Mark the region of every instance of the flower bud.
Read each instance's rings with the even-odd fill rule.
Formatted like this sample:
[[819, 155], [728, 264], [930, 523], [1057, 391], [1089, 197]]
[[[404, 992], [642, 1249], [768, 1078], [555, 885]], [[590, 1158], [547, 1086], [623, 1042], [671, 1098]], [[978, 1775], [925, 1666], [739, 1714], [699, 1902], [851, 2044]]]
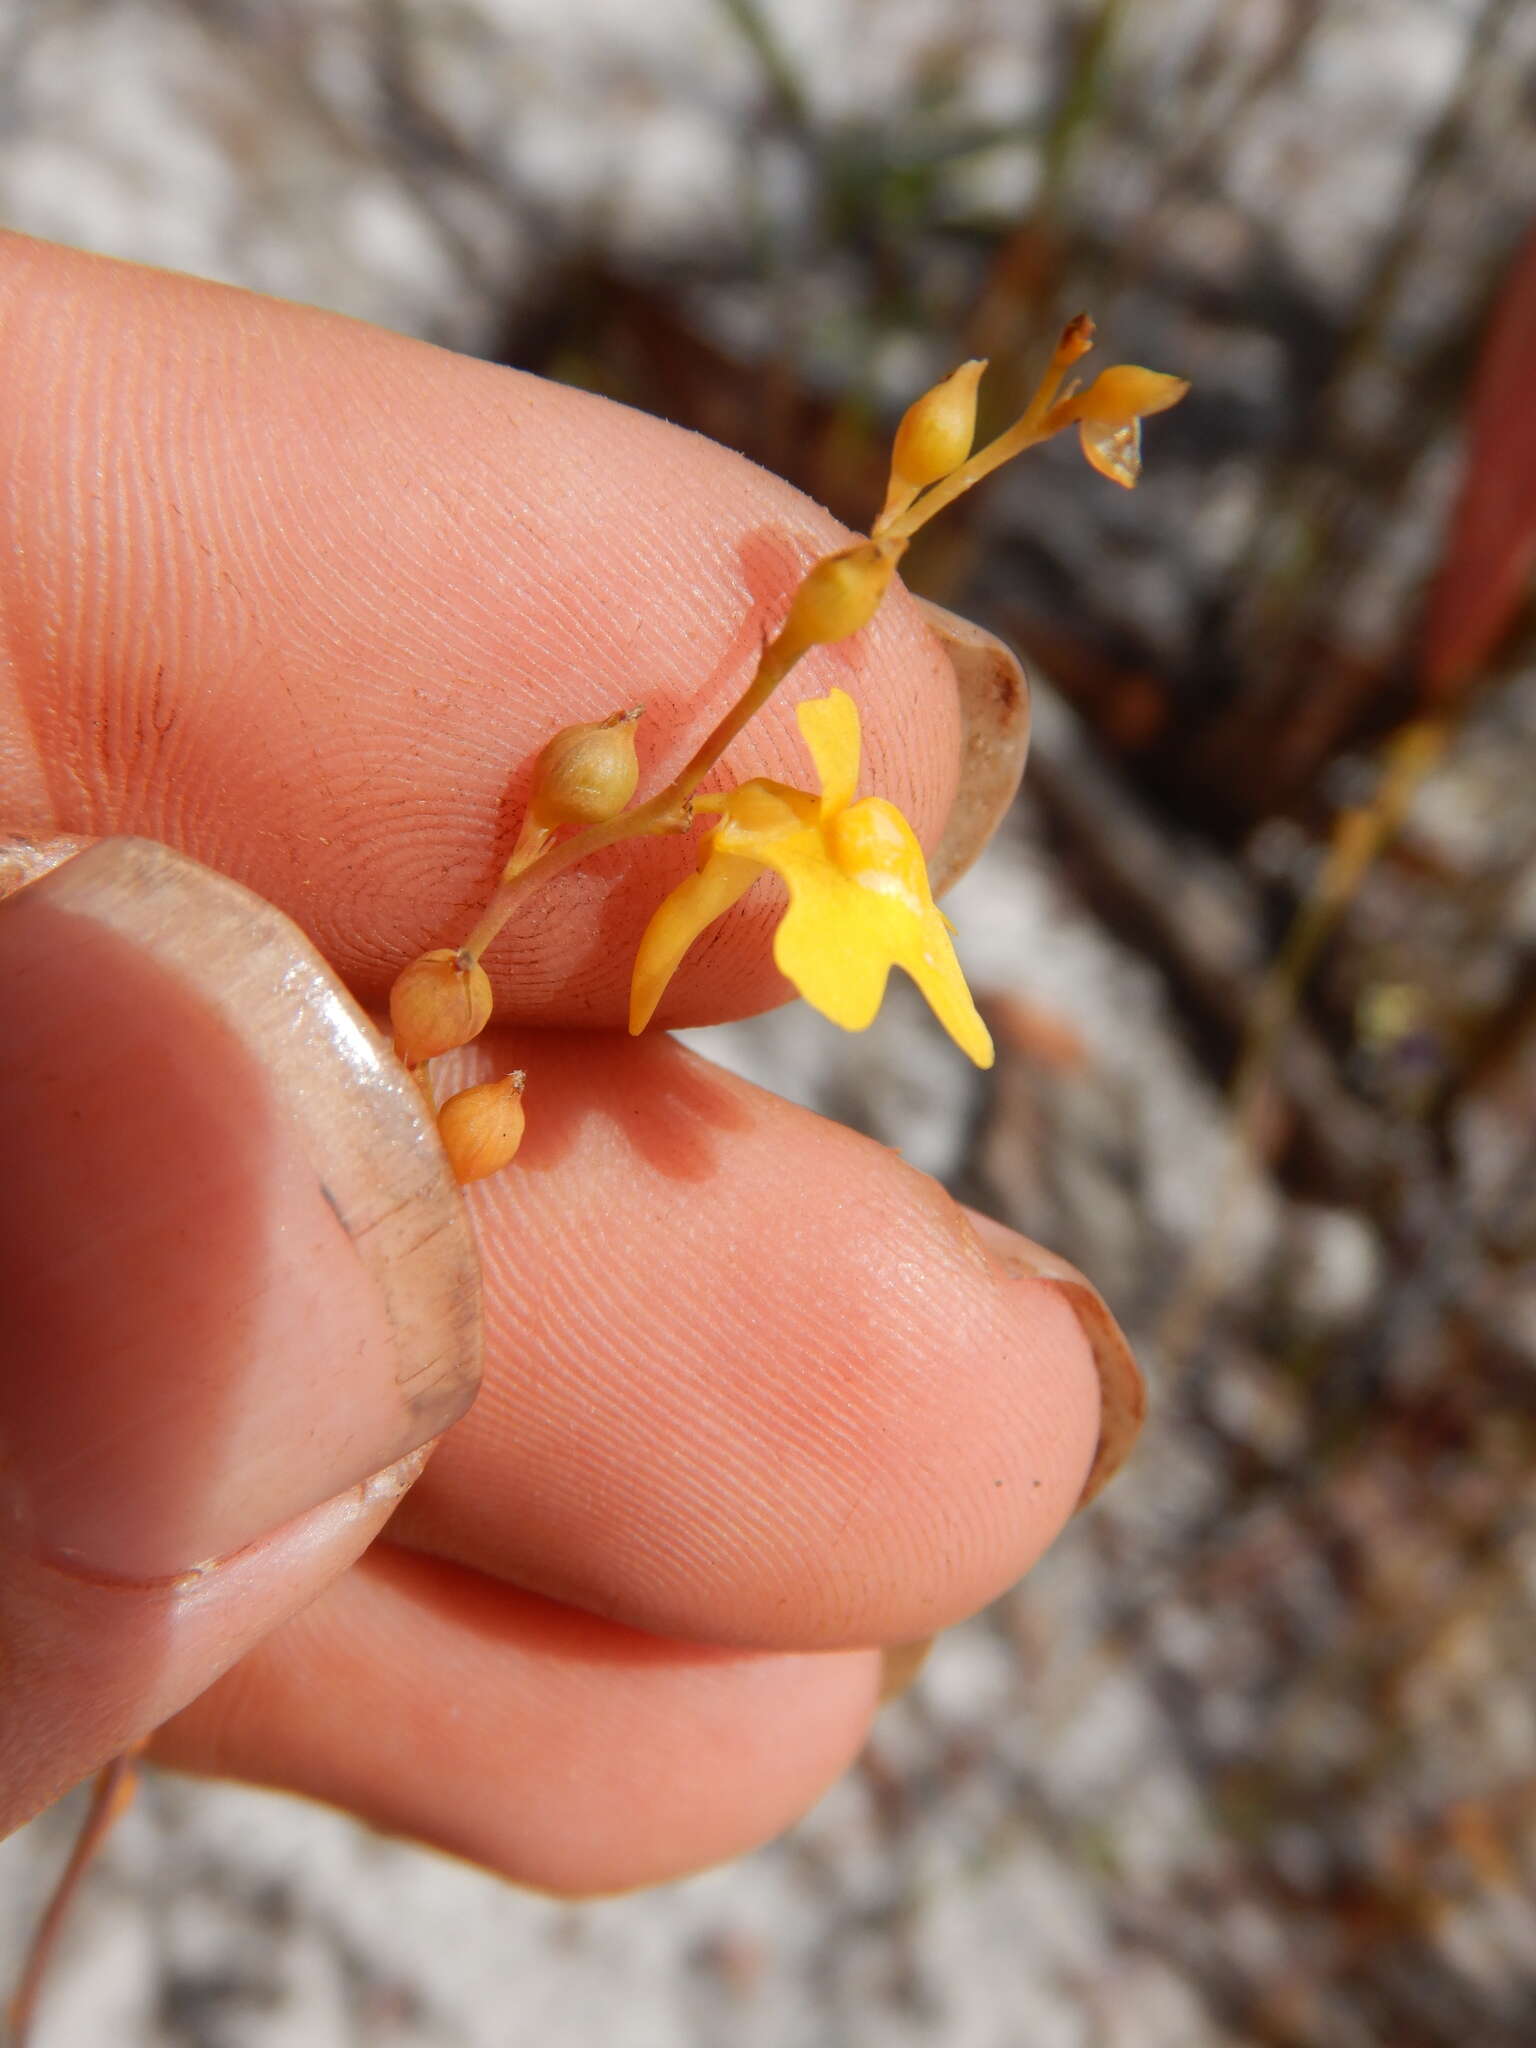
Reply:
[[975, 434], [979, 380], [987, 365], [984, 359], [966, 362], [919, 398], [906, 410], [895, 436], [891, 466], [892, 480], [911, 491], [918, 491], [944, 478], [961, 465], [970, 453]]
[[1090, 420], [1107, 427], [1128, 426], [1136, 419], [1158, 413], [1178, 403], [1190, 389], [1186, 379], [1130, 365], [1117, 365], [1104, 369], [1085, 390], [1071, 398], [1064, 409], [1075, 420]]
[[389, 1006], [397, 1053], [413, 1067], [472, 1040], [484, 1027], [492, 1011], [492, 994], [488, 977], [479, 963], [453, 949], [435, 949], [413, 960], [398, 975], [390, 991]]
[[1094, 347], [1096, 324], [1088, 314], [1080, 313], [1069, 320], [1061, 330], [1053, 356], [1053, 367], [1059, 370], [1069, 367]]
[[557, 732], [541, 751], [535, 769], [530, 814], [540, 825], [604, 823], [618, 815], [633, 798], [639, 775], [633, 727], [640, 714], [639, 708], [620, 712], [601, 722], [574, 725]]
[[841, 640], [862, 628], [874, 614], [892, 578], [898, 549], [867, 540], [816, 562], [807, 573], [796, 593], [780, 638], [798, 647]]
[[472, 1086], [450, 1097], [438, 1113], [438, 1130], [457, 1181], [464, 1183], [489, 1176], [510, 1162], [518, 1150], [526, 1126], [522, 1097], [526, 1075], [519, 1069], [501, 1079]]

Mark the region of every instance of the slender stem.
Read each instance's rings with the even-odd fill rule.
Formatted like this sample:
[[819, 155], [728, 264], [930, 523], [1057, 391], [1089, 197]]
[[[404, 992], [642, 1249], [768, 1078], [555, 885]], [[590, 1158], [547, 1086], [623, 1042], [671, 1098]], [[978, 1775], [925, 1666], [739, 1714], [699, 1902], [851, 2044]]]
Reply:
[[1050, 436], [1039, 432], [1024, 433], [1024, 420], [971, 457], [966, 464], [932, 487], [916, 506], [886, 529], [888, 534], [908, 538], [930, 519], [994, 470], [1028, 448]]
[[1386, 749], [1379, 784], [1372, 802], [1338, 816], [1320, 873], [1262, 979], [1248, 1018], [1239, 1060], [1230, 1088], [1230, 1144], [1218, 1196], [1212, 1203], [1210, 1225], [1193, 1252], [1164, 1316], [1159, 1335], [1164, 1356], [1181, 1365], [1191, 1352], [1218, 1291], [1241, 1198], [1260, 1158], [1265, 1100], [1281, 1046], [1292, 1024], [1316, 959], [1376, 858], [1401, 829], [1413, 798], [1444, 752], [1451, 730], [1441, 721], [1423, 718], [1400, 728]]
[[689, 799], [738, 733], [763, 706], [811, 644], [800, 640], [792, 642], [782, 633], [764, 647], [752, 681], [745, 693], [720, 719], [663, 795], [681, 802]]
[[[586, 827], [558, 845], [533, 853], [527, 823], [498, 885], [460, 951], [468, 962], [478, 962], [525, 896], [599, 850], [624, 840], [685, 830], [691, 821], [691, 800], [702, 781], [743, 727], [759, 712], [812, 643], [785, 630], [765, 644], [749, 686], [706, 736], [679, 774], [655, 797], [607, 822]], [[1048, 437], [1047, 417], [1065, 372], [1092, 346], [1093, 322], [1081, 315], [1063, 328], [1047, 370], [1019, 421], [912, 504], [912, 494], [890, 487], [875, 533], [885, 550], [898, 556], [910, 535], [977, 481], [1027, 447]]]
[[537, 821], [534, 811], [531, 807], [524, 817], [516, 843], [503, 871], [502, 882], [508, 882], [534, 862], [542, 852], [550, 836], [550, 828]]
[[691, 799], [697, 788], [741, 729], [763, 706], [811, 644], [779, 635], [764, 647], [749, 688], [719, 720], [668, 786], [644, 803], [604, 823], [588, 826], [518, 869], [513, 858], [461, 950], [477, 962], [527, 895], [595, 852], [626, 839], [684, 831], [691, 820]]
[[671, 794], [670, 788], [640, 806], [605, 823], [588, 826], [560, 844], [546, 850], [536, 861], [501, 880], [460, 950], [472, 962], [478, 962], [523, 898], [584, 858], [626, 838], [684, 828], [687, 819], [677, 818], [675, 824], [665, 810], [665, 801]]
[[87, 1812], [67, 1862], [31, 1942], [22, 1975], [7, 2012], [10, 2048], [24, 2048], [30, 2034], [40, 1989], [67, 1912], [83, 1878], [116, 1821], [131, 1803], [139, 1776], [138, 1757], [144, 1745], [140, 1744], [106, 1764], [95, 1776]]
[[919, 488], [901, 483], [893, 473], [889, 480], [886, 497], [880, 513], [870, 530], [871, 538], [878, 541], [889, 534], [898, 520], [907, 512], [919, 494]]

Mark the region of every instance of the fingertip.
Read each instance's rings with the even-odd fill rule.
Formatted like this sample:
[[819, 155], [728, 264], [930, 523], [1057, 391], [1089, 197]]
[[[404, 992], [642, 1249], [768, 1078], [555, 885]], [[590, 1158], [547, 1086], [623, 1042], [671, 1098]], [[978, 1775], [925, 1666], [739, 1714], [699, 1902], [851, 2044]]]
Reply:
[[[38, 244], [0, 264], [7, 299], [4, 422], [19, 479], [3, 513], [0, 561], [28, 565], [3, 591], [13, 688], [41, 782], [18, 823], [81, 833], [132, 832], [173, 844], [241, 879], [299, 920], [362, 993], [380, 994], [402, 960], [469, 929], [511, 844], [535, 756], [555, 729], [641, 702], [643, 790], [675, 770], [744, 683], [806, 564], [848, 537], [823, 509], [730, 451], [614, 403], [314, 311]], [[847, 686], [861, 703], [868, 786], [891, 798], [931, 843], [951, 805], [960, 739], [953, 672], [911, 599], [895, 589], [866, 631], [810, 655], [792, 685], [730, 749], [730, 775], [809, 779], [789, 698]], [[658, 898], [693, 865], [689, 846], [658, 841], [614, 850], [557, 882], [489, 960], [505, 1010], [534, 1021], [620, 1027], [633, 945]], [[679, 1017], [735, 1016], [782, 998], [759, 909], [743, 905], [684, 966], [676, 989]]]
[[0, 960], [10, 997], [0, 1021], [0, 1089], [11, 1169], [0, 1182], [0, 1416], [9, 1518], [38, 1552], [126, 1580], [170, 1577], [240, 1548], [439, 1434], [468, 1407], [480, 1365], [478, 1276], [466, 1222], [407, 1079], [299, 931], [245, 889], [158, 845], [110, 839], [47, 873], [0, 904]]
[[1125, 1334], [1102, 1295], [1079, 1269], [1056, 1253], [972, 1208], [964, 1212], [1002, 1276], [1034, 1280], [1053, 1290], [1076, 1319], [1079, 1339], [1092, 1363], [1097, 1392], [1094, 1453], [1083, 1483], [1079, 1505], [1087, 1505], [1119, 1470], [1129, 1456], [1146, 1418], [1147, 1383]]
[[354, 1557], [395, 1503], [385, 1479], [469, 1404], [480, 1366], [478, 1276], [467, 1226], [408, 1079], [289, 920], [229, 881], [157, 845], [110, 839], [46, 871], [0, 903], [0, 1122], [8, 1145], [0, 1198], [0, 1742], [7, 1761], [0, 1812], [14, 1819], [145, 1733]]
[[788, 1827], [845, 1771], [862, 1746], [877, 1702], [881, 1663], [873, 1651], [826, 1656], [753, 1656], [652, 1638], [386, 1544], [160, 1734], [156, 1753], [177, 1766], [246, 1778], [342, 1805], [387, 1832], [413, 1837], [558, 1897], [595, 1897], [676, 1879], [751, 1850]]
[[888, 1150], [728, 1076], [671, 1042], [542, 1041], [530, 1035], [477, 1056], [528, 1067], [537, 1078], [523, 1154], [503, 1182], [486, 1182], [477, 1209], [487, 1292], [488, 1372], [482, 1397], [404, 1513], [401, 1540], [665, 1635], [785, 1651], [908, 1641], [960, 1619], [1017, 1580], [1060, 1531], [1081, 1495], [1100, 1430], [1099, 1374], [1074, 1302], [1060, 1286], [999, 1266], [950, 1197]]

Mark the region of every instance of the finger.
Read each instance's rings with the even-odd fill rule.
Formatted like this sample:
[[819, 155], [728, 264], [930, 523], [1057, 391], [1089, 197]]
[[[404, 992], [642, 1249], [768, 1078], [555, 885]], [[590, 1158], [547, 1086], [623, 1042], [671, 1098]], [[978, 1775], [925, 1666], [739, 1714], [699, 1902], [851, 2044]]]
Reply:
[[475, 1387], [479, 1339], [473, 1255], [455, 1197], [401, 1071], [298, 932], [243, 890], [161, 849], [122, 841], [102, 844], [0, 904], [0, 1123], [8, 1142], [0, 1192], [0, 1736], [0, 1818], [12, 1823], [162, 1720], [357, 1555], [417, 1469], [416, 1452], [463, 1411]]
[[817, 1657], [758, 1657], [659, 1641], [384, 1545], [159, 1734], [153, 1753], [176, 1766], [273, 1785], [341, 1805], [386, 1830], [429, 1842], [528, 1884], [568, 1895], [607, 1892], [664, 1881], [744, 1852], [783, 1830], [848, 1767], [864, 1739], [877, 1696], [879, 1659], [864, 1651]]
[[1032, 1248], [1005, 1231], [1008, 1259], [985, 1247], [963, 1210], [892, 1152], [726, 1075], [669, 1040], [497, 1033], [490, 1047], [459, 1059], [464, 1079], [518, 1065], [529, 1069], [529, 1127], [516, 1169], [472, 1191], [487, 1288], [487, 1380], [473, 1413], [445, 1443], [395, 1526], [404, 1539], [496, 1576], [665, 1635], [779, 1649], [910, 1641], [968, 1613], [1014, 1581], [1052, 1541], [1080, 1497], [1095, 1456], [1102, 1402], [1084, 1283], [1025, 1277]]
[[[355, 986], [377, 995], [405, 957], [463, 934], [496, 876], [537, 751], [558, 725], [644, 702], [640, 742], [647, 789], [678, 767], [745, 681], [805, 562], [845, 537], [830, 517], [778, 480], [706, 441], [610, 403], [307, 309], [0, 235], [0, 474], [0, 752], [7, 825], [44, 831], [136, 833], [170, 843], [241, 879], [294, 916]], [[865, 716], [865, 785], [892, 798], [931, 842], [955, 790], [959, 729], [954, 674], [913, 602], [896, 590], [866, 632], [810, 656], [785, 692], [730, 750], [731, 779], [766, 772], [803, 785], [809, 768], [786, 700], [846, 683]], [[632, 945], [659, 896], [697, 857], [681, 840], [616, 847], [557, 882], [491, 958], [504, 1002], [529, 1020], [621, 1024]], [[759, 890], [683, 969], [668, 1021], [737, 1015], [785, 994], [764, 943], [775, 914]]]

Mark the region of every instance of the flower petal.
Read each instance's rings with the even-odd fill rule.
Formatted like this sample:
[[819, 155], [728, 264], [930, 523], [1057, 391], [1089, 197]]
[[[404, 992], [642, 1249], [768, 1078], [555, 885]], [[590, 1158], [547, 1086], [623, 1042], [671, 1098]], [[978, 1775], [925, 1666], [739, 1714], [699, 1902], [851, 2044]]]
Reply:
[[800, 834], [761, 847], [762, 861], [784, 877], [791, 904], [775, 935], [774, 962], [812, 1006], [846, 1030], [866, 1029], [878, 1011], [892, 964], [909, 973], [952, 1038], [981, 1067], [993, 1063], [992, 1042], [971, 998], [942, 917], [931, 899], [920, 847], [901, 813], [882, 799], [868, 799], [839, 816], [828, 836]]
[[933, 906], [924, 857], [914, 833], [897, 806], [882, 798], [870, 798], [848, 808], [835, 819], [826, 836], [829, 855], [843, 874], [866, 890], [898, 900], [919, 918]]
[[860, 728], [858, 712], [850, 696], [835, 687], [826, 697], [802, 701], [795, 710], [803, 738], [815, 765], [821, 789], [821, 815], [824, 821], [851, 803], [857, 786], [860, 760]]
[[757, 860], [715, 850], [712, 845], [699, 871], [672, 891], [655, 910], [640, 941], [632, 976], [629, 1029], [633, 1036], [643, 1031], [653, 1015], [663, 992], [689, 948], [707, 926], [725, 913], [763, 872]]
[[1087, 461], [1104, 476], [1128, 489], [1134, 487], [1141, 472], [1141, 425], [1139, 417], [1126, 424], [1109, 425], [1084, 417], [1079, 428], [1081, 445]]
[[1104, 369], [1074, 401], [1070, 417], [1093, 420], [1107, 426], [1126, 426], [1135, 419], [1155, 415], [1179, 403], [1187, 394], [1190, 387], [1186, 379], [1130, 365], [1115, 365]]
[[890, 929], [889, 907], [851, 882], [826, 859], [795, 860], [791, 858], [774, 861], [790, 890], [791, 902], [774, 936], [774, 963], [810, 1005], [846, 1031], [866, 1029], [878, 1013], [895, 955], [895, 935]]

